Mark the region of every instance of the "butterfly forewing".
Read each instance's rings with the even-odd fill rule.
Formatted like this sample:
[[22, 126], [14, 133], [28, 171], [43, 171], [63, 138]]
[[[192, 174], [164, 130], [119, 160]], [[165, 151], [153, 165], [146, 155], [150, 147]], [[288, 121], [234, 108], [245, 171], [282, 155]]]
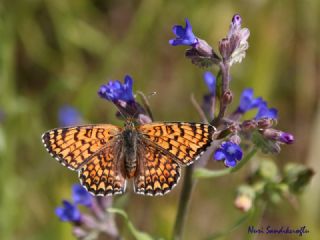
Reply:
[[96, 153], [103, 148], [106, 144], [114, 139], [120, 132], [120, 128], [113, 125], [107, 124], [101, 125], [90, 125], [65, 128], [59, 128], [51, 130], [47, 132], [42, 135], [42, 140], [48, 152], [54, 157], [62, 164], [73, 170], [77, 170], [91, 158]]
[[136, 176], [134, 180], [134, 189], [136, 193], [146, 195], [162, 195], [167, 193], [175, 186], [178, 181], [180, 177], [180, 168], [179, 164], [174, 161], [171, 156], [156, 148], [153, 145], [141, 143], [141, 150], [138, 156], [138, 167]]
[[155, 144], [161, 149], [174, 157], [174, 160], [183, 165], [188, 165], [192, 163], [201, 156], [210, 145], [211, 145], [213, 137], [212, 136], [215, 130], [213, 126], [205, 124], [195, 123], [185, 123], [179, 122], [165, 123], [156, 123], [146, 124], [138, 127], [139, 132], [141, 132], [146, 139]]

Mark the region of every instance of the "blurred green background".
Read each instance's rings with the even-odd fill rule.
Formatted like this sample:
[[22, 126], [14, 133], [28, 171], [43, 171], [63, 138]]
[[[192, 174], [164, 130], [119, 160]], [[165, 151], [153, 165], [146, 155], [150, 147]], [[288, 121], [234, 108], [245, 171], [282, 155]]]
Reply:
[[[60, 106], [67, 104], [77, 108], [87, 122], [123, 124], [114, 117], [115, 107], [99, 98], [96, 92], [100, 85], [111, 79], [122, 80], [125, 74], [130, 74], [134, 80], [134, 90], [140, 90], [146, 93], [157, 92], [150, 100], [153, 111], [157, 120], [200, 121], [199, 117], [190, 103], [190, 92], [200, 100], [206, 90], [202, 77], [204, 70], [193, 66], [184, 56], [184, 47], [171, 47], [167, 41], [174, 36], [170, 28], [175, 24], [184, 24], [184, 18], [188, 17], [192, 24], [194, 33], [217, 48], [217, 42], [226, 35], [233, 13], [240, 13], [243, 18], [243, 26], [250, 28], [249, 49], [243, 63], [233, 66], [231, 87], [237, 100], [244, 87], [253, 87], [257, 96], [263, 96], [271, 106], [278, 108], [280, 113], [279, 129], [295, 134], [296, 142], [291, 146], [284, 146], [280, 155], [270, 157], [281, 166], [290, 161], [305, 164], [320, 172], [320, 110], [319, 106], [320, 70], [320, 2], [316, 0], [294, 1], [290, 0], [276, 1], [258, 0], [222, 1], [216, 0], [180, 1], [140, 0], [132, 1], [74, 0], [40, 0], [10, 1], [0, 0], [0, 109], [2, 113], [0, 128], [0, 239], [72, 239], [71, 225], [60, 223], [53, 211], [63, 198], [69, 199], [71, 184], [78, 182], [76, 174], [61, 166], [47, 154], [40, 139], [42, 132], [58, 126], [57, 116]], [[242, 214], [233, 207], [236, 186], [244, 180], [246, 169], [233, 175], [212, 180], [199, 180], [193, 196], [186, 231], [186, 239], [200, 239], [216, 231], [223, 230]], [[168, 238], [171, 234], [182, 183], [171, 194], [157, 198], [137, 196], [131, 193], [124, 197], [123, 206], [136, 226], [154, 236]], [[316, 173], [311, 185], [299, 200], [299, 206], [294, 208], [286, 202], [266, 210], [261, 224], [305, 226], [311, 231], [304, 239], [316, 239], [320, 232], [320, 179]], [[229, 237], [238, 240], [246, 235], [247, 225], [245, 224]], [[119, 227], [126, 231], [120, 220]], [[272, 239], [279, 239], [284, 236], [278, 235]]]

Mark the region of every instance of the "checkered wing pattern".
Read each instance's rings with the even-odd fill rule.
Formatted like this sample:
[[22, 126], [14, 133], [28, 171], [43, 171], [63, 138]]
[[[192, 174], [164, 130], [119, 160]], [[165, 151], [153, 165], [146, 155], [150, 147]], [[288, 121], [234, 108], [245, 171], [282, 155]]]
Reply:
[[148, 144], [143, 144], [138, 159], [138, 167], [136, 176], [134, 180], [134, 189], [136, 193], [140, 194], [153, 196], [156, 195], [162, 195], [168, 193], [177, 183], [180, 177], [180, 168], [179, 164], [174, 161], [170, 155], [164, 153], [152, 145]]
[[124, 193], [126, 186], [125, 173], [120, 161], [117, 161], [118, 156], [118, 152], [115, 144], [107, 147], [91, 158], [90, 162], [83, 166], [83, 167], [79, 172], [79, 178], [82, 185], [91, 193], [95, 195], [102, 196], [120, 194]]
[[73, 170], [78, 170], [84, 165], [97, 153], [111, 141], [120, 133], [121, 129], [113, 125], [106, 124], [102, 125], [91, 125], [63, 128], [54, 129], [44, 133], [42, 136], [42, 140], [48, 152], [55, 158], [63, 165]]
[[179, 122], [167, 123], [163, 123], [154, 123], [142, 125], [138, 128], [139, 132], [144, 135], [143, 137], [154, 144], [164, 152], [174, 157], [174, 160], [183, 165], [188, 165], [192, 163], [200, 157], [211, 144], [213, 139], [212, 135], [216, 129], [212, 126], [207, 124], [195, 123], [185, 123]]

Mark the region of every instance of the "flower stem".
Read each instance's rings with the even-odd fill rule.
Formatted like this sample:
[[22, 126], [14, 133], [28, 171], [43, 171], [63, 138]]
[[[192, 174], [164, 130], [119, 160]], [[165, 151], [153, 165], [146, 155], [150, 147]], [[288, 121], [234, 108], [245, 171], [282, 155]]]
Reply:
[[221, 93], [219, 101], [219, 105], [220, 104], [218, 116], [214, 119], [213, 119], [212, 123], [214, 126], [218, 126], [223, 118], [224, 117], [227, 106], [227, 104], [223, 99], [224, 94], [229, 90], [230, 72], [230, 67], [228, 63], [224, 61], [221, 61], [219, 65], [220, 67], [220, 71], [222, 79]]
[[185, 227], [186, 217], [191, 198], [192, 191], [195, 185], [195, 182], [192, 177], [193, 173], [194, 166], [192, 165], [188, 167], [187, 166], [183, 184], [182, 191], [180, 197], [178, 211], [176, 217], [175, 224], [173, 230], [173, 234], [172, 239], [175, 240], [179, 240], [183, 239], [184, 225]]

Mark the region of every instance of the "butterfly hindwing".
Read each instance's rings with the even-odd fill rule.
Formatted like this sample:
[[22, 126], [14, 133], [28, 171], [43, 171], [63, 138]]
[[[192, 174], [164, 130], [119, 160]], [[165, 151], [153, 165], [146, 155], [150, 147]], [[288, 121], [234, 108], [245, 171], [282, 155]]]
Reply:
[[179, 122], [165, 123], [160, 122], [156, 123], [145, 124], [137, 128], [143, 136], [148, 140], [155, 144], [162, 149], [175, 157], [175, 160], [179, 163], [183, 165], [188, 165], [192, 163], [200, 157], [211, 144], [213, 139], [212, 135], [215, 131], [215, 129], [212, 125], [197, 123], [187, 123]]
[[102, 196], [120, 194], [124, 193], [126, 187], [126, 183], [125, 174], [123, 168], [120, 161], [117, 161], [117, 156], [116, 145], [114, 144], [107, 147], [102, 150], [91, 159], [90, 162], [83, 166], [83, 168], [79, 172], [79, 178], [81, 183], [88, 191], [94, 195]]
[[180, 176], [180, 168], [179, 164], [174, 161], [170, 155], [166, 154], [152, 145], [148, 144], [142, 144], [141, 149], [138, 155], [138, 165], [136, 177], [134, 179], [134, 191], [139, 194], [154, 196], [155, 195], [163, 195], [169, 192], [176, 185], [179, 180]]
[[54, 129], [44, 133], [42, 136], [42, 140], [48, 152], [62, 164], [73, 170], [77, 170], [91, 157], [105, 146], [108, 142], [112, 141], [115, 137], [120, 132], [120, 128], [113, 125], [107, 124], [102, 124], [100, 125], [91, 125], [72, 127], [60, 128]]

